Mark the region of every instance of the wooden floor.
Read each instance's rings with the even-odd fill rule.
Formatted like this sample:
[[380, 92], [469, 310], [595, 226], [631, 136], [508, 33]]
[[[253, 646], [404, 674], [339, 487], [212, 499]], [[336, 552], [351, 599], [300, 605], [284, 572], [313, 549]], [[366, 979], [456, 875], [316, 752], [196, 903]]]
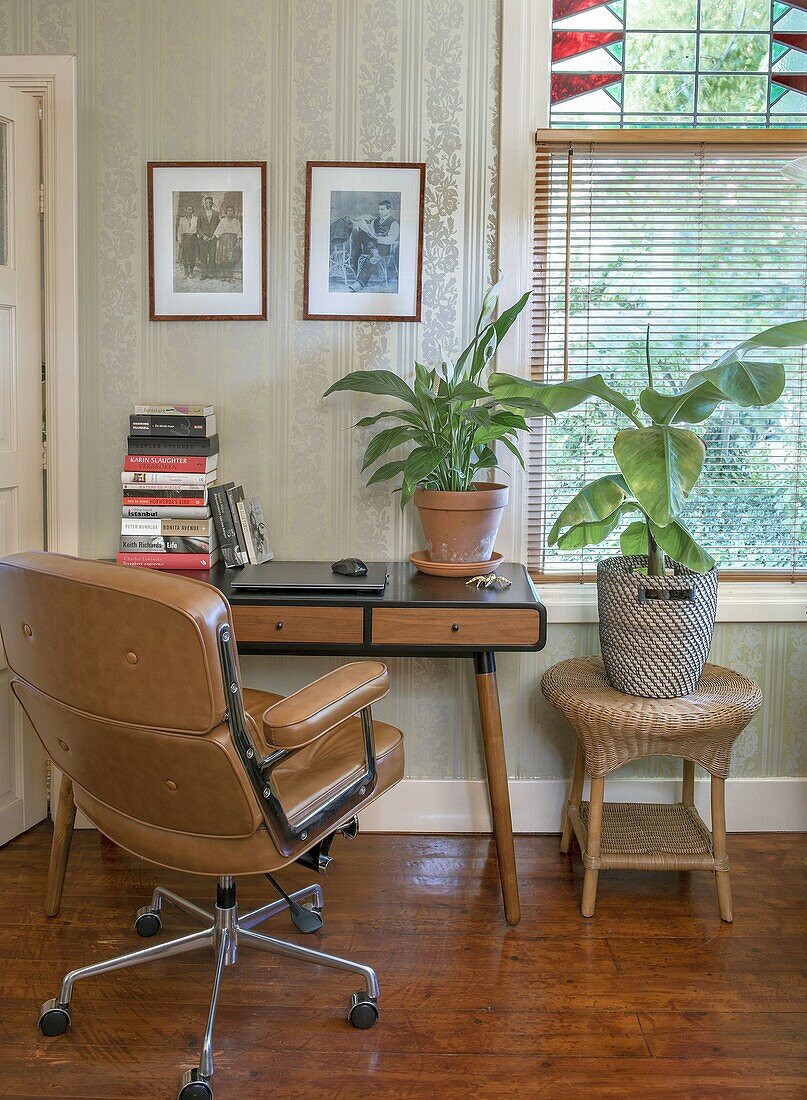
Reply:
[[[581, 866], [558, 855], [556, 837], [517, 838], [524, 921], [514, 930], [503, 922], [491, 839], [483, 837], [363, 836], [334, 844], [335, 866], [325, 888], [325, 924], [314, 945], [376, 966], [382, 987], [380, 1024], [358, 1032], [344, 1020], [348, 996], [359, 985], [351, 976], [246, 951], [225, 975], [215, 1037], [215, 1100], [299, 1097], [354, 1098], [364, 1092], [374, 1097], [692, 1097], [807, 1096], [807, 1012], [803, 836], [765, 835], [730, 836], [735, 904], [734, 926], [719, 922], [711, 874], [602, 873], [597, 916], [580, 918]], [[136, 860], [93, 832], [76, 833], [60, 917], [48, 921], [41, 912], [51, 829], [42, 825], [0, 850], [0, 1097], [174, 1098], [182, 1069], [197, 1063], [212, 973], [212, 960], [201, 953], [91, 979], [74, 987], [72, 1029], [60, 1038], [44, 1039], [35, 1028], [38, 1005], [58, 992], [61, 974], [71, 968], [143, 946], [131, 928], [134, 914], [158, 880], [199, 901], [212, 900], [208, 881], [168, 873]], [[268, 885], [258, 878], [238, 881], [242, 907], [270, 900]], [[164, 937], [194, 928], [186, 918], [166, 907]], [[303, 886], [312, 876], [295, 867], [282, 876], [287, 888]], [[264, 926], [275, 935], [296, 936], [284, 916]]]

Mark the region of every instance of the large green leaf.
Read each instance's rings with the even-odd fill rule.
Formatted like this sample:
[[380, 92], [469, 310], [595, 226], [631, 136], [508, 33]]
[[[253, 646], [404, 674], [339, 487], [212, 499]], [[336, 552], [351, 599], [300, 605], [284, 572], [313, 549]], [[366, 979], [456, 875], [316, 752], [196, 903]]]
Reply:
[[349, 391], [391, 396], [417, 407], [417, 401], [414, 393], [410, 386], [399, 376], [390, 371], [380, 370], [373, 371], [357, 371], [351, 372], [331, 385], [322, 396], [326, 397], [337, 391]]
[[619, 473], [602, 477], [592, 482], [578, 492], [559, 514], [548, 536], [548, 545], [554, 545], [560, 532], [563, 528], [586, 522], [603, 520], [612, 513], [624, 500], [628, 494], [627, 484]]
[[648, 551], [648, 528], [646, 520], [636, 520], [629, 524], [620, 534], [620, 546], [623, 556], [646, 555]]
[[468, 379], [464, 379], [453, 390], [449, 399], [452, 403], [459, 401], [473, 401], [486, 399], [490, 396], [487, 390], [484, 389]]
[[407, 426], [397, 426], [380, 432], [371, 440], [365, 451], [362, 467], [362, 472], [375, 462], [384, 454], [405, 442], [417, 437], [420, 433], [414, 428]]
[[698, 573], [708, 572], [716, 563], [709, 553], [698, 544], [681, 521], [677, 520], [663, 527], [650, 521], [650, 526], [653, 537], [660, 548], [673, 560]]
[[687, 429], [664, 426], [655, 426], [639, 429], [625, 429], [616, 434], [613, 446], [614, 455], [631, 491], [650, 519], [662, 526], [666, 526], [677, 517], [700, 474], [705, 456], [705, 447], [699, 437]]
[[393, 478], [402, 472], [406, 464], [406, 459], [395, 460], [378, 467], [367, 481], [368, 486]]
[[785, 385], [785, 369], [781, 363], [729, 359], [690, 376], [686, 388], [693, 391], [703, 383], [712, 384], [729, 400], [742, 407], [761, 406], [773, 403], [780, 397]]
[[641, 392], [639, 400], [642, 408], [656, 424], [699, 423], [708, 418], [720, 402], [728, 399], [725, 394], [710, 382], [704, 381], [691, 389], [682, 391], [674, 395], [664, 395], [653, 389], [646, 388]]
[[414, 412], [404, 409], [397, 409], [395, 410], [387, 410], [372, 416], [363, 417], [352, 426], [355, 428], [364, 428], [373, 426], [382, 420], [387, 419], [397, 420], [418, 427], [423, 427], [423, 420], [419, 413]]
[[443, 448], [432, 446], [425, 446], [414, 449], [407, 458], [404, 469], [404, 480], [415, 486], [435, 470], [443, 460], [446, 453]]
[[597, 545], [604, 541], [619, 525], [626, 515], [637, 510], [637, 506], [633, 502], [622, 505], [609, 515], [601, 520], [580, 523], [567, 530], [558, 540], [558, 547], [563, 550], [575, 550], [591, 545]]
[[807, 343], [807, 319], [801, 319], [796, 321], [786, 323], [769, 328], [755, 335], [736, 345], [723, 354], [713, 365], [717, 366], [729, 360], [740, 358], [747, 350], [756, 347], [770, 347], [777, 348], [801, 346]]
[[639, 423], [636, 414], [636, 404], [634, 400], [625, 396], [607, 385], [602, 375], [598, 374], [586, 378], [572, 379], [557, 383], [541, 383], [494, 371], [489, 377], [488, 384], [491, 391], [505, 404], [509, 398], [521, 399], [531, 398], [539, 402], [554, 414], [565, 412], [581, 404], [592, 397], [599, 398], [616, 408], [635, 423]]

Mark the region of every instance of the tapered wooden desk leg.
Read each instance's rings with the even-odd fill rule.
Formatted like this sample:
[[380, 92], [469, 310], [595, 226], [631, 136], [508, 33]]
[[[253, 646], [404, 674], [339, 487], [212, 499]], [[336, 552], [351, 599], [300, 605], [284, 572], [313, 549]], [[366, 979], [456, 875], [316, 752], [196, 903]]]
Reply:
[[491, 651], [474, 654], [474, 662], [490, 801], [506, 920], [511, 926], [520, 923], [521, 916], [512, 826], [508, 778], [494, 656]]
[[53, 835], [44, 911], [49, 918], [59, 913], [66, 870], [70, 849], [76, 813], [72, 782], [67, 775], [62, 773], [59, 800]]

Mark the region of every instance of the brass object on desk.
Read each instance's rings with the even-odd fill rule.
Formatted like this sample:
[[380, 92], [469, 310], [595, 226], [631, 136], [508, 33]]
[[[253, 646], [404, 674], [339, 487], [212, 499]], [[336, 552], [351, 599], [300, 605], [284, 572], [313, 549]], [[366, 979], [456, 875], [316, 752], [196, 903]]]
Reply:
[[489, 589], [494, 588], [498, 590], [503, 590], [511, 587], [512, 582], [506, 578], [494, 573], [484, 575], [478, 575], [471, 578], [465, 582], [467, 587], [474, 587], [477, 589]]

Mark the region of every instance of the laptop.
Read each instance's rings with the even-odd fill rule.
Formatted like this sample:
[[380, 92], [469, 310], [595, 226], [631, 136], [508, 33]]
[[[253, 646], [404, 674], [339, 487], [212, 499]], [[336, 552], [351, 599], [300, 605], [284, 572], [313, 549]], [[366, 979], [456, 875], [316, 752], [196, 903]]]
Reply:
[[354, 577], [332, 573], [330, 562], [293, 562], [271, 561], [257, 565], [245, 565], [229, 584], [233, 591], [249, 590], [282, 591], [293, 593], [341, 593], [384, 594], [388, 575], [386, 563], [367, 563], [367, 575]]

